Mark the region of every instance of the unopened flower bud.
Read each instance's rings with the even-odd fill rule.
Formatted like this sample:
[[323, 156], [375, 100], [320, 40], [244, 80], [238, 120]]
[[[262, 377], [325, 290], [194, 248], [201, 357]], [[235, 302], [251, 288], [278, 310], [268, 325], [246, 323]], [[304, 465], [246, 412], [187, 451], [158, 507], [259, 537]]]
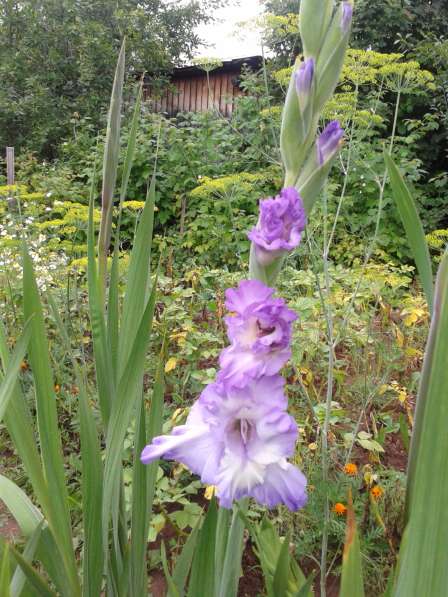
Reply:
[[298, 95], [300, 108], [303, 113], [309, 100], [311, 90], [313, 83], [315, 67], [315, 62], [314, 58], [309, 58], [302, 62], [295, 74], [295, 80], [296, 90]]
[[347, 33], [351, 25], [353, 13], [353, 4], [349, 1], [343, 1], [342, 7], [341, 28], [344, 34]]
[[340, 147], [344, 132], [339, 122], [335, 120], [329, 123], [319, 137], [317, 141], [318, 162], [320, 166], [322, 166], [334, 157]]

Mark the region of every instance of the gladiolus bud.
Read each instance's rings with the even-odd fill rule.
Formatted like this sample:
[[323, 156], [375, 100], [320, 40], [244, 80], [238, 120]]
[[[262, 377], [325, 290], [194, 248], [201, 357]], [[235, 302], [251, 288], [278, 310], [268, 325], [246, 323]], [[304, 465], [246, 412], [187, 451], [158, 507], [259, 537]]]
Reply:
[[331, 121], [326, 127], [317, 140], [318, 161], [320, 166], [322, 166], [334, 157], [340, 147], [344, 132], [338, 121]]
[[307, 58], [300, 66], [295, 75], [295, 80], [296, 90], [298, 95], [300, 108], [303, 114], [308, 104], [313, 83], [314, 78], [315, 64], [314, 58]]
[[346, 34], [350, 28], [353, 14], [353, 7], [351, 1], [344, 1], [342, 7], [341, 28], [344, 34]]

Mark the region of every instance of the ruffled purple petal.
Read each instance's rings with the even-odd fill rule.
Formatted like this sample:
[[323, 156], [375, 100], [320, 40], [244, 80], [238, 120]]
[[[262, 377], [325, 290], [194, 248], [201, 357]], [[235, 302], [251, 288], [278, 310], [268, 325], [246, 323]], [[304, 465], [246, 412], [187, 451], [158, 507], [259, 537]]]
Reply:
[[268, 466], [265, 472], [263, 483], [256, 485], [251, 491], [251, 496], [258, 502], [270, 508], [283, 504], [292, 511], [296, 511], [306, 505], [307, 501], [306, 487], [307, 483], [306, 478], [301, 471], [289, 463], [283, 464], [272, 464]]
[[305, 228], [307, 219], [302, 200], [300, 196], [294, 187], [283, 188], [275, 199], [270, 198], [260, 201], [260, 217], [257, 226], [248, 233], [248, 237], [254, 244], [263, 259], [269, 259], [271, 253], [271, 259], [275, 258], [280, 254], [294, 249], [300, 243], [302, 233]]

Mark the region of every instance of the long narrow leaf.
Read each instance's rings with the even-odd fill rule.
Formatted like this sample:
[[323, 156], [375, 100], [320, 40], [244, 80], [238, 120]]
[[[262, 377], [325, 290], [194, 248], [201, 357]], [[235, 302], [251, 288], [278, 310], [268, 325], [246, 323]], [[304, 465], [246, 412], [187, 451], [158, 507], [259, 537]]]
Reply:
[[109, 248], [112, 228], [113, 200], [117, 174], [120, 146], [121, 110], [124, 79], [125, 61], [125, 41], [123, 41], [116, 68], [108, 117], [103, 166], [102, 189], [102, 213], [98, 245], [100, 290], [103, 300], [105, 296], [107, 269], [107, 256]]
[[93, 207], [93, 192], [91, 192], [89, 207], [88, 234], [88, 241], [87, 245], [88, 253], [88, 286], [90, 319], [92, 331], [96, 376], [98, 388], [98, 394], [103, 423], [107, 426], [112, 406], [115, 399], [115, 378], [112, 361], [112, 355], [108, 341], [103, 309], [101, 303], [95, 253], [94, 236]]
[[25, 356], [30, 338], [31, 329], [29, 324], [27, 322], [11, 356], [11, 358], [3, 379], [0, 386], [0, 422], [1, 422], [10, 400], [14, 392], [21, 364]]
[[86, 388], [86, 383], [78, 364], [72, 353], [69, 336], [60, 316], [55, 302], [49, 292], [48, 300], [63, 343], [71, 361], [79, 393], [80, 430], [82, 469], [82, 495], [84, 526], [83, 573], [83, 597], [95, 597], [100, 594], [103, 574], [103, 553], [101, 519], [103, 468], [98, 434], [93, 413], [90, 406]]
[[156, 291], [156, 281], [148, 301], [136, 335], [135, 340], [120, 381], [116, 399], [114, 403], [106, 439], [106, 454], [103, 497], [103, 534], [108, 532], [110, 517], [117, 511], [119, 496], [120, 464], [123, 454], [123, 444], [132, 414], [137, 406], [138, 396], [137, 391], [143, 375], [144, 363], [150, 335], [155, 305]]
[[[13, 441], [15, 447], [33, 487], [36, 496], [44, 511], [47, 511], [48, 505], [48, 494], [47, 485], [42, 472], [41, 463], [36, 441], [30, 413], [27, 403], [18, 384], [16, 384], [13, 393], [12, 398], [9, 402], [4, 417], [4, 421]], [[0, 321], [0, 358], [4, 369], [8, 368], [11, 358], [9, 352], [3, 327]]]
[[239, 505], [234, 507], [234, 509], [226, 549], [221, 580], [218, 593], [219, 597], [236, 597], [238, 589], [239, 580], [241, 572], [241, 563], [244, 546], [243, 539], [245, 525], [244, 519], [240, 514], [240, 509], [243, 514], [247, 512], [248, 501], [249, 500], [245, 499], [240, 501]]
[[34, 570], [30, 564], [14, 547], [10, 546], [11, 554], [23, 571], [28, 581], [35, 589], [40, 597], [57, 597], [57, 594], [49, 586], [45, 579]]
[[359, 541], [351, 496], [348, 501], [347, 520], [346, 535], [343, 556], [343, 560], [341, 582], [340, 597], [364, 597], [364, 592], [362, 571], [361, 556]]
[[287, 535], [284, 540], [280, 551], [273, 579], [273, 592], [272, 597], [287, 597], [288, 584], [290, 564], [289, 545], [289, 535]]
[[213, 596], [215, 591], [214, 584], [214, 557], [215, 559], [214, 547], [216, 538], [217, 518], [217, 508], [215, 498], [211, 501], [201, 529], [197, 547], [193, 562], [188, 592], [188, 597], [197, 597], [200, 595], [206, 595]]
[[80, 594], [80, 587], [72, 539], [70, 514], [68, 506], [68, 497], [65, 481], [64, 464], [62, 456], [62, 446], [58, 424], [54, 384], [44, 323], [43, 313], [31, 260], [24, 247], [23, 258], [23, 288], [25, 320], [29, 320], [31, 328], [31, 338], [29, 344], [29, 357], [34, 379], [38, 427], [43, 465], [48, 485], [48, 495], [49, 509], [47, 513], [48, 521], [63, 558], [69, 580], [67, 594], [71, 593], [73, 597]]
[[139, 323], [148, 297], [148, 288], [150, 276], [150, 263], [154, 214], [155, 190], [155, 176], [153, 176], [149, 187], [145, 205], [140, 218], [134, 240], [134, 244], [129, 265], [120, 331], [119, 364], [120, 366], [119, 373], [120, 377], [129, 356], [129, 352], [134, 342]]
[[404, 540], [400, 551], [398, 577], [394, 597], [420, 597], [424, 595], [445, 595], [448, 587], [448, 568], [445, 557], [448, 533], [448, 436], [448, 401], [446, 395], [448, 384], [448, 257], [446, 254], [439, 268], [436, 285], [434, 311], [426, 350], [418, 395], [408, 470], [407, 501], [407, 525]]
[[386, 151], [385, 154], [385, 160], [389, 175], [393, 194], [406, 234], [417, 268], [426, 297], [430, 311], [432, 312], [434, 287], [431, 260], [430, 255], [423, 228], [414, 200], [400, 172], [390, 156]]
[[[28, 541], [22, 555], [25, 561], [31, 565], [37, 550], [41, 537], [44, 520], [38, 525]], [[20, 597], [21, 594], [26, 582], [26, 577], [21, 567], [17, 566], [11, 581], [10, 589], [11, 597]]]
[[10, 597], [10, 586], [9, 588], [10, 580], [10, 568], [9, 547], [6, 543], [3, 550], [1, 565], [0, 566], [0, 594], [4, 597]]

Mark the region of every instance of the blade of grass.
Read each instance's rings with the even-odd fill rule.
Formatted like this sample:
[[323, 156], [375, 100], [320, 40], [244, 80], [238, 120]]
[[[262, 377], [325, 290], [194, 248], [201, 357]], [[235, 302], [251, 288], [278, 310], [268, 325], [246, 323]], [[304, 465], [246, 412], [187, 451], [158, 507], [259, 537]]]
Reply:
[[43, 313], [31, 260], [24, 245], [23, 258], [23, 295], [25, 320], [30, 320], [31, 338], [29, 344], [29, 356], [35, 387], [37, 418], [38, 429], [43, 466], [48, 486], [48, 497], [49, 507], [47, 515], [49, 523], [63, 559], [69, 581], [67, 592], [71, 592], [72, 596], [80, 595], [80, 587], [73, 544], [67, 489], [65, 483], [65, 478], [62, 446], [58, 424], [54, 384], [44, 323]]
[[389, 175], [392, 191], [406, 234], [417, 268], [430, 311], [433, 311], [434, 288], [432, 268], [430, 255], [423, 228], [414, 200], [400, 172], [390, 156], [386, 151], [384, 156]]

